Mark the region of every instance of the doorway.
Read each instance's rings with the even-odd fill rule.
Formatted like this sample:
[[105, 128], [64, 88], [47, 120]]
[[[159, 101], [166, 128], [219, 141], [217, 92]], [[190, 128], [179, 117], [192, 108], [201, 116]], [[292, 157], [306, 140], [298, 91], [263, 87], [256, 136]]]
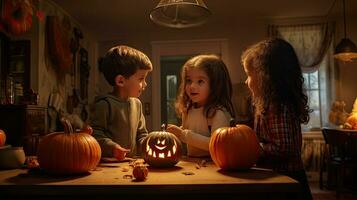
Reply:
[[181, 80], [180, 73], [181, 69], [184, 64], [191, 56], [163, 56], [160, 61], [161, 69], [160, 73], [161, 75], [161, 119], [162, 123], [180, 125], [181, 121], [177, 115], [175, 111], [175, 105], [176, 97]]

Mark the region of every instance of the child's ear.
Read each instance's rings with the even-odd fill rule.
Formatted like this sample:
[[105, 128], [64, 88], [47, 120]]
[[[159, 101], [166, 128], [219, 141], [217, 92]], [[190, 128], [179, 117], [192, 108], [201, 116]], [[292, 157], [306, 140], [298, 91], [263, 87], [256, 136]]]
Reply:
[[117, 75], [115, 79], [115, 84], [118, 86], [123, 87], [124, 86], [125, 78], [125, 77], [121, 75]]

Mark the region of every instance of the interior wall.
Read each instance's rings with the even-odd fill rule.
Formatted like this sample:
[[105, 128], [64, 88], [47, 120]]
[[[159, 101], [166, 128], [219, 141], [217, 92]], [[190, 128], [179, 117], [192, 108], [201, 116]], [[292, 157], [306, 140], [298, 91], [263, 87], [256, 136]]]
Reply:
[[[252, 18], [247, 17], [247, 19], [228, 22], [213, 23], [213, 25], [208, 27], [207, 26], [185, 29], [172, 29], [156, 26], [146, 30], [140, 30], [140, 26], [136, 32], [124, 32], [118, 33], [118, 39], [109, 41], [101, 41], [95, 44], [89, 42], [91, 56], [90, 57], [91, 68], [89, 88], [95, 88], [89, 91], [89, 103], [93, 103], [94, 97], [101, 94], [109, 92], [111, 88], [106, 82], [103, 77], [98, 71], [98, 67], [97, 62], [99, 57], [103, 56], [108, 49], [114, 46], [121, 44], [129, 45], [142, 51], [152, 59], [151, 42], [156, 41], [169, 41], [192, 40], [219, 39], [227, 39], [228, 43], [229, 57], [227, 63], [233, 84], [242, 83], [246, 77], [240, 62], [240, 56], [244, 49], [250, 45], [266, 37], [268, 23], [272, 20]], [[356, 62], [352, 63], [342, 63], [336, 62], [337, 73], [336, 82], [336, 99], [340, 99], [346, 101], [346, 111], [351, 111], [353, 102], [356, 97], [357, 86], [356, 79], [357, 69]], [[357, 18], [352, 16], [347, 16], [349, 21], [348, 30], [348, 35], [356, 44], [357, 40]], [[150, 73], [148, 79], [148, 85], [145, 91], [140, 98], [144, 103], [148, 102], [151, 103], [152, 90], [157, 88], [152, 88], [152, 78]], [[337, 43], [341, 39], [342, 21], [337, 19], [337, 27], [335, 41]], [[152, 116], [147, 116], [147, 122], [151, 127], [152, 121]]]
[[[98, 55], [102, 57], [110, 47], [121, 44], [129, 45], [142, 51], [152, 59], [151, 42], [156, 41], [169, 41], [192, 40], [219, 39], [227, 39], [228, 43], [228, 55], [227, 66], [230, 73], [233, 84], [241, 82], [245, 80], [245, 74], [240, 62], [240, 56], [243, 50], [248, 46], [265, 37], [266, 36], [265, 21], [261, 20], [253, 20], [251, 21], [248, 20], [243, 23], [235, 22], [231, 24], [220, 23], [213, 27], [199, 27], [187, 29], [171, 29], [160, 27], [155, 27], [150, 30], [146, 30], [145, 32], [139, 31], [135, 33], [129, 33], [119, 36], [120, 40], [100, 42], [98, 45]], [[98, 83], [96, 83], [96, 95], [110, 91], [111, 89], [101, 74], [96, 70]], [[140, 98], [144, 104], [147, 102], [151, 103], [152, 89], [151, 73], [148, 78], [148, 86]], [[146, 118], [149, 130], [152, 126], [152, 115], [148, 115]]]

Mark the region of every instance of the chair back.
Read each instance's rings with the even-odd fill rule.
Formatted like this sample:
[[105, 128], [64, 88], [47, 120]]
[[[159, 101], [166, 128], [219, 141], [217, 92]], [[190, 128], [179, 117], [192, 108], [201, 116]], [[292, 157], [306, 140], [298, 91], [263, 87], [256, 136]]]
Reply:
[[354, 132], [337, 129], [323, 128], [322, 131], [325, 142], [328, 146], [328, 151], [329, 157], [330, 159], [335, 161], [342, 162], [349, 161], [356, 156], [356, 150], [357, 132]]

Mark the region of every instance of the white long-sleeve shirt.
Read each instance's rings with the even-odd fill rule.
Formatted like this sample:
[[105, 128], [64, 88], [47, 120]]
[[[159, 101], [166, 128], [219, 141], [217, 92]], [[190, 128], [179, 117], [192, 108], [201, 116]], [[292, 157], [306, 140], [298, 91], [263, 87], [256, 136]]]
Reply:
[[[230, 122], [231, 116], [226, 110], [217, 110], [215, 114], [212, 118], [208, 120], [205, 116], [205, 114], [202, 107], [198, 108], [194, 108], [190, 109], [186, 117], [183, 118], [183, 124], [182, 128], [184, 129], [183, 133], [180, 137], [180, 140], [187, 144], [187, 152], [188, 156], [201, 157], [206, 156], [210, 156], [209, 151], [209, 144], [211, 133], [217, 129], [221, 127], [228, 127]], [[211, 132], [209, 130], [209, 124], [211, 127]]]

